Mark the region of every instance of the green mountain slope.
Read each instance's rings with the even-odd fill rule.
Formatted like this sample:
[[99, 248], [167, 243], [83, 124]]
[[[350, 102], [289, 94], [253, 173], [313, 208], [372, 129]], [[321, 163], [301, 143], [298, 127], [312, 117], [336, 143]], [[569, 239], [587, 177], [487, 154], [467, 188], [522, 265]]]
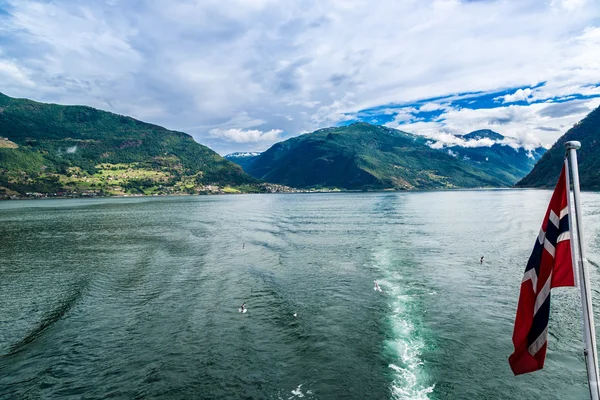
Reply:
[[522, 148], [516, 149], [508, 145], [501, 142], [506, 138], [502, 135], [489, 129], [484, 129], [471, 132], [459, 137], [465, 140], [471, 140], [490, 139], [497, 143], [490, 146], [468, 147], [454, 146], [446, 147], [449, 152], [470, 165], [492, 176], [499, 178], [508, 185], [513, 185], [528, 174], [546, 151], [542, 146], [531, 151], [527, 151]]
[[[44, 185], [35, 185], [38, 180], [59, 179], [51, 191], [99, 191], [119, 187], [125, 192], [149, 194], [147, 189], [154, 188], [153, 192], [196, 192], [206, 185], [235, 186], [257, 183], [256, 179], [249, 176], [237, 165], [224, 159], [208, 148], [195, 142], [191, 136], [126, 117], [84, 106], [67, 106], [40, 103], [29, 100], [12, 98], [0, 93], [0, 141], [11, 145], [0, 146], [0, 187], [16, 192], [48, 190]], [[113, 174], [105, 171], [118, 171]]]
[[272, 182], [300, 188], [325, 187], [355, 190], [374, 189], [425, 189], [494, 186], [507, 186], [502, 180], [478, 170], [443, 151], [433, 149], [428, 146], [425, 139], [408, 133], [384, 127], [361, 123], [356, 123], [349, 126], [323, 129], [278, 143], [252, 160], [246, 167], [246, 171], [257, 178]]
[[455, 146], [447, 148], [465, 162], [478, 169], [490, 175], [499, 178], [508, 185], [513, 185], [525, 176], [531, 171], [537, 160], [539, 160], [545, 152], [545, 148], [541, 147], [529, 152], [521, 148], [515, 149], [507, 145], [495, 144], [488, 147], [465, 147]]
[[564, 145], [567, 141], [576, 140], [581, 142], [582, 146], [578, 153], [580, 184], [582, 189], [591, 190], [600, 190], [600, 107], [599, 107], [586, 116], [584, 119], [576, 124], [560, 138], [543, 156], [537, 163], [531, 172], [516, 185], [519, 187], [544, 187], [549, 188], [554, 187], [559, 176], [562, 165], [565, 149]]

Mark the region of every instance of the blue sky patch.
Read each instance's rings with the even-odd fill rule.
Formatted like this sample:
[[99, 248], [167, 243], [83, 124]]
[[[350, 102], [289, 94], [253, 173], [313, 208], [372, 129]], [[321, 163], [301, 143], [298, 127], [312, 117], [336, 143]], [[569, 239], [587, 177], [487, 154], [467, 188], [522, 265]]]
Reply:
[[[444, 96], [433, 97], [401, 104], [389, 104], [365, 109], [353, 114], [345, 114], [353, 118], [348, 121], [343, 121], [338, 125], [343, 126], [359, 121], [382, 125], [394, 122], [399, 114], [403, 117], [396, 122], [408, 124], [419, 122], [444, 121], [444, 114], [451, 109], [469, 109], [473, 110], [488, 109], [493, 109], [510, 105], [525, 106], [542, 103], [561, 103], [599, 98], [600, 94], [584, 95], [577, 93], [566, 96], [559, 96], [535, 99], [530, 98], [510, 101], [504, 101], [504, 96], [515, 94], [518, 90], [530, 90], [531, 94], [535, 94], [536, 89], [542, 89], [547, 83], [543, 82], [532, 86], [519, 86], [491, 92], [465, 92]], [[431, 103], [440, 105], [440, 109], [434, 110], [420, 110]], [[593, 88], [600, 87], [599, 83], [585, 86]]]

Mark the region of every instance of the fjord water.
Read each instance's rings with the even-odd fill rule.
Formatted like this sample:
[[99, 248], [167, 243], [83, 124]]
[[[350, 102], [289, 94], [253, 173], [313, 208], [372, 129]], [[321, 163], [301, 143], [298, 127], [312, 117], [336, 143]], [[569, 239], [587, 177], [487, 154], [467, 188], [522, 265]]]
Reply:
[[[577, 289], [563, 288], [553, 291], [548, 354], [545, 370], [514, 378], [506, 360], [512, 350], [511, 335], [520, 282], [551, 193], [534, 189], [405, 193], [307, 194], [76, 200], [13, 201], [0, 203], [0, 398], [91, 398], [314, 399], [512, 399], [533, 398], [578, 399], [587, 396]], [[600, 252], [600, 193], [582, 194], [597, 321], [600, 321], [600, 296], [598, 292]], [[239, 304], [246, 301], [248, 313], [238, 313]], [[373, 281], [378, 281], [384, 292], [373, 291]]]

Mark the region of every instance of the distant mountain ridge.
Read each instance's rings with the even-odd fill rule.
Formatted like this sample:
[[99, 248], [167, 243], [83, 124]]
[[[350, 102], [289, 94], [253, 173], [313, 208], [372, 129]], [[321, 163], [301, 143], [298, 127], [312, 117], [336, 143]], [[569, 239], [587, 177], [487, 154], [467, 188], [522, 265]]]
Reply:
[[[274, 189], [288, 191], [287, 186], [301, 189], [394, 190], [491, 187], [508, 187], [527, 174], [546, 149], [540, 148], [529, 152], [507, 145], [502, 135], [486, 128], [460, 136], [465, 142], [465, 146], [434, 144], [427, 138], [391, 128], [361, 122], [341, 127], [325, 128], [277, 143], [263, 153], [240, 152], [227, 155], [225, 159], [206, 147], [196, 142], [187, 134], [85, 106], [65, 106], [12, 98], [0, 93], [0, 198], [16, 195], [52, 193], [56, 195], [155, 194], [264, 191], [265, 187], [261, 180], [284, 186]], [[490, 138], [492, 145], [472, 147], [472, 142]]]
[[468, 143], [472, 141], [479, 141], [483, 139], [488, 139], [495, 143], [490, 146], [483, 145], [475, 146], [463, 146], [453, 145], [444, 147], [451, 154], [493, 176], [499, 177], [511, 185], [516, 183], [531, 171], [535, 164], [547, 150], [543, 147], [539, 147], [529, 151], [522, 148], [515, 148], [505, 142], [506, 137], [497, 132], [487, 129], [483, 129], [474, 131], [464, 135], [455, 135]]
[[512, 186], [532, 170], [537, 160], [539, 160], [546, 151], [546, 149], [541, 147], [528, 151], [522, 148], [514, 148], [508, 145], [495, 143], [491, 146], [471, 147], [452, 146], [446, 148], [455, 154], [465, 162], [493, 176], [499, 177], [509, 185], [507, 186]]
[[584, 119], [577, 123], [562, 136], [557, 141], [543, 156], [527, 176], [517, 183], [517, 187], [530, 187], [551, 188], [555, 186], [562, 167], [565, 150], [564, 144], [568, 141], [576, 140], [581, 142], [582, 148], [577, 151], [578, 157], [580, 181], [581, 188], [585, 190], [600, 190], [600, 106], [587, 115]]
[[257, 157], [262, 153], [260, 152], [234, 152], [236, 153], [231, 153], [224, 156], [224, 158], [237, 164], [241, 166], [245, 170], [254, 160]]
[[258, 183], [256, 179], [248, 175], [237, 165], [223, 158], [210, 149], [196, 142], [190, 135], [139, 121], [132, 118], [83, 106], [68, 106], [41, 103], [25, 99], [12, 98], [0, 93], [0, 134], [2, 141], [14, 143], [17, 147], [0, 146], [0, 193], [21, 195], [27, 192], [53, 193], [127, 193], [140, 194], [163, 193], [193, 193], [203, 190], [207, 186], [240, 186]]
[[[496, 143], [491, 146], [475, 147], [447, 146], [432, 148], [433, 142], [424, 137], [385, 127], [363, 123], [355, 123], [346, 127], [326, 128], [277, 143], [260, 155], [252, 156], [233, 154], [226, 157], [242, 166], [245, 171], [258, 178], [295, 187], [336, 187], [344, 189], [404, 189], [493, 186], [504, 187], [511, 186], [528, 173], [545, 150], [541, 148], [531, 152]], [[496, 141], [504, 140], [504, 136], [490, 130], [479, 130], [459, 137], [474, 140], [486, 138]]]
[[506, 137], [496, 132], [488, 129], [484, 129], [480, 130], [477, 130], [461, 136], [457, 136], [465, 140], [478, 140], [485, 139], [498, 140], [502, 140]]
[[504, 179], [484, 172], [443, 151], [431, 148], [424, 137], [393, 129], [361, 122], [347, 126], [321, 129], [312, 133], [301, 135], [273, 145], [271, 148], [246, 163], [244, 169], [253, 176], [266, 181], [301, 188], [327, 187], [351, 190], [414, 189], [423, 189], [508, 186], [513, 185]]

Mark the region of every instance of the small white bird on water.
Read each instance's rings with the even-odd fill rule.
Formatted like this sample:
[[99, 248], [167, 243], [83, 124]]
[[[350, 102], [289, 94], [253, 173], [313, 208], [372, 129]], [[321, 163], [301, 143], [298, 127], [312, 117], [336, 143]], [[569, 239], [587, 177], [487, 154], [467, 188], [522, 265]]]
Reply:
[[374, 281], [375, 287], [374, 285], [374, 290], [377, 291], [382, 292], [382, 290], [379, 286], [377, 282], [378, 281]]
[[294, 313], [293, 316], [296, 317], [297, 317], [297, 313]]

